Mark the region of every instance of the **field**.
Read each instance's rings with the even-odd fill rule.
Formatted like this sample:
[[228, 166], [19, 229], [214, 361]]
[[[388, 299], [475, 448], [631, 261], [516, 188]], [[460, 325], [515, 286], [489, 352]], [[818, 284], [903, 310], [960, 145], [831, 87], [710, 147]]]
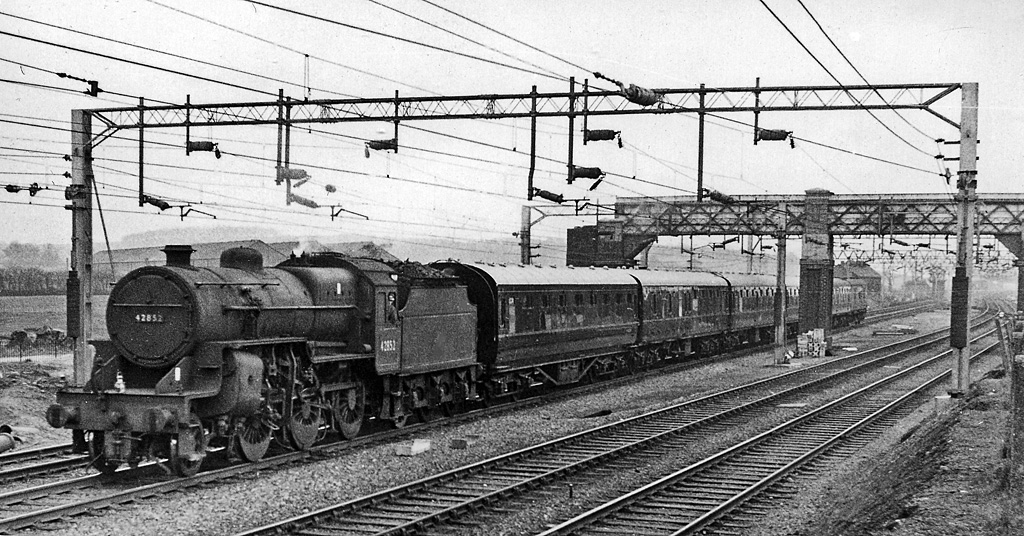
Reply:
[[[0, 337], [8, 337], [12, 331], [29, 328], [41, 328], [45, 324], [55, 329], [66, 330], [67, 326], [66, 305], [66, 297], [62, 295], [51, 295], [49, 296], [8, 296], [0, 297]], [[93, 330], [91, 338], [107, 338], [104, 319], [107, 295], [94, 296], [93, 315]]]

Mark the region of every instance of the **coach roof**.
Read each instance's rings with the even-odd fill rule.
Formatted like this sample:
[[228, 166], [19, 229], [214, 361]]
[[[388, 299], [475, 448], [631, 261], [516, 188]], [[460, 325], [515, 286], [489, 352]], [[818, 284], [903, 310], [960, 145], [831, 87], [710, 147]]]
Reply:
[[579, 285], [596, 286], [601, 285], [624, 286], [636, 286], [636, 282], [630, 275], [630, 271], [621, 269], [615, 269], [584, 267], [547, 267], [536, 265], [469, 263], [461, 264], [487, 274], [499, 286], [570, 286]]

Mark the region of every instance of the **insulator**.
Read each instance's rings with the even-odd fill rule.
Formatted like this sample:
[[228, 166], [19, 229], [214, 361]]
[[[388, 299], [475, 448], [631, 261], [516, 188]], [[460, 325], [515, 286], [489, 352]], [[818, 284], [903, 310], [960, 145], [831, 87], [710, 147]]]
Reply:
[[313, 200], [294, 194], [289, 194], [289, 201], [311, 208], [319, 208], [319, 204]]
[[656, 104], [662, 100], [663, 96], [655, 91], [632, 84], [630, 84], [628, 88], [624, 88], [622, 92], [626, 99], [642, 106], [650, 106]]
[[534, 189], [534, 196], [554, 202], [560, 204], [564, 202], [564, 196], [561, 194], [555, 194], [551, 192], [545, 190], [539, 189]]
[[609, 129], [596, 129], [594, 130], [584, 130], [584, 137], [585, 141], [609, 141], [615, 139], [619, 134], [621, 132]]
[[157, 198], [149, 196], [144, 196], [143, 201], [148, 204], [152, 205], [158, 208], [162, 211], [172, 207], [167, 201]]
[[298, 180], [310, 177], [308, 173], [304, 169], [298, 168], [293, 168], [277, 167], [277, 183], [279, 184], [285, 180]]
[[210, 141], [188, 141], [186, 144], [186, 153], [199, 151], [204, 152], [219, 152], [217, 149], [217, 143]]
[[397, 139], [391, 138], [393, 139], [379, 140], [371, 140], [366, 142], [366, 148], [374, 150], [397, 150]]
[[793, 132], [780, 129], [757, 129], [757, 139], [760, 141], [782, 141], [787, 139]]
[[18, 193], [21, 189], [21, 187], [12, 184], [8, 184], [7, 186], [6, 184], [5, 190], [10, 193]]
[[582, 178], [597, 179], [603, 176], [604, 172], [598, 167], [585, 167], [573, 166], [572, 173], [573, 178]]
[[717, 191], [718, 190], [705, 189], [705, 192], [708, 197], [714, 201], [724, 204], [731, 204], [736, 202], [735, 198]]

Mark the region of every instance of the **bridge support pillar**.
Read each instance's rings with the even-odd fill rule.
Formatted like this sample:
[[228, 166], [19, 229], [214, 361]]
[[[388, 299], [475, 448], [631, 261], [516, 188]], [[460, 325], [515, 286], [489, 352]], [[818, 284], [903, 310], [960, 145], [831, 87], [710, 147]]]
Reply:
[[1018, 270], [1018, 282], [1017, 295], [1016, 308], [1018, 312], [1024, 311], [1024, 259], [1019, 259], [1014, 263]]
[[830, 198], [834, 193], [823, 189], [812, 189], [806, 191], [804, 230], [800, 265], [799, 318], [799, 329], [801, 333], [820, 328], [824, 330], [826, 347], [831, 348], [833, 279], [834, 268], [833, 249], [833, 242], [829, 227], [831, 221]]

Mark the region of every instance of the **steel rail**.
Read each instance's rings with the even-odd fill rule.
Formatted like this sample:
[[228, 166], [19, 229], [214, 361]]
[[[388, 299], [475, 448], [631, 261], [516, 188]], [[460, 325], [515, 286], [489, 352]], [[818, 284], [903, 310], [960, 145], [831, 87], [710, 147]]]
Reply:
[[49, 457], [66, 452], [70, 452], [72, 448], [72, 444], [56, 444], [24, 449], [16, 449], [6, 453], [0, 454], [0, 467], [14, 463], [20, 463], [26, 460], [39, 459]]
[[[606, 425], [472, 464], [367, 496], [358, 498], [244, 532], [240, 536], [279, 534], [298, 531], [338, 529], [342, 526], [359, 526], [360, 532], [376, 534], [405, 534], [456, 516], [465, 511], [506, 497], [578, 470], [657, 443], [736, 413], [743, 409], [749, 410], [799, 390], [805, 390], [834, 379], [837, 375], [850, 373], [889, 360], [886, 356], [856, 365], [831, 376], [820, 377], [786, 390], [773, 389], [770, 394], [724, 409], [708, 408], [692, 422], [671, 422], [682, 408], [708, 406], [726, 394], [757, 390], [782, 378], [792, 378], [815, 373], [856, 356], [842, 359], [767, 379], [629, 419]], [[940, 338], [921, 344], [928, 345], [938, 342]], [[406, 513], [405, 520], [399, 517], [400, 512]], [[610, 432], [622, 434], [617, 439]], [[666, 423], [657, 423], [659, 417]]]
[[[948, 356], [952, 350], [947, 350], [916, 365], [881, 379], [812, 411], [757, 435], [683, 469], [640, 488], [541, 533], [536, 536], [561, 536], [580, 532], [587, 533], [588, 529], [633, 506], [637, 506], [684, 481], [730, 460], [771, 439], [778, 438], [802, 425], [820, 417], [827, 418], [830, 412], [848, 406], [849, 402], [922, 370]], [[684, 525], [678, 521], [676, 530], [666, 529], [663, 533], [678, 536], [696, 533], [724, 515], [804, 464], [815, 456], [834, 446], [913, 397], [943, 380], [950, 373], [948, 369], [894, 400], [890, 401], [837, 432], [831, 433], [826, 438], [781, 467], [775, 469], [752, 484], [718, 502], [718, 504]], [[979, 356], [998, 345], [993, 344], [975, 355]], [[707, 486], [708, 496], [718, 491]], [[989, 336], [991, 331], [974, 340]], [[615, 529], [606, 527], [602, 532]], [[800, 431], [804, 436], [808, 435], [806, 431]], [[658, 532], [652, 528], [648, 533]], [[660, 524], [670, 524], [666, 520]]]
[[16, 480], [24, 480], [36, 476], [40, 476], [50, 474], [59, 471], [88, 466], [88, 457], [84, 455], [70, 455], [70, 457], [63, 457], [55, 459], [47, 459], [37, 463], [7, 468], [0, 468], [0, 483], [4, 483]]

